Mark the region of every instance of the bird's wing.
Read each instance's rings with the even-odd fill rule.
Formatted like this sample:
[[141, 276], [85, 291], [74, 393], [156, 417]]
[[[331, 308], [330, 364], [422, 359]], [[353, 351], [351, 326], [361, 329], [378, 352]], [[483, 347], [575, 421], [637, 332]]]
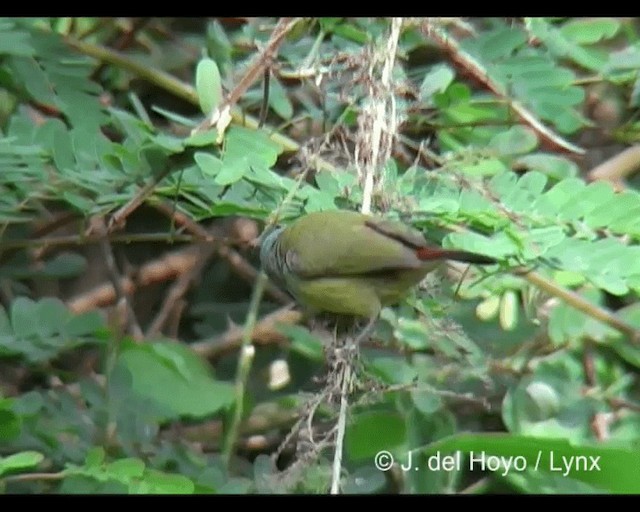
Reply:
[[287, 254], [289, 268], [300, 277], [305, 278], [371, 274], [400, 269], [413, 269], [421, 267], [421, 263], [416, 254], [416, 249], [420, 244], [424, 247], [424, 239], [420, 233], [400, 223], [368, 217], [357, 212], [325, 212], [321, 215], [310, 214], [300, 219], [282, 233], [282, 247]]

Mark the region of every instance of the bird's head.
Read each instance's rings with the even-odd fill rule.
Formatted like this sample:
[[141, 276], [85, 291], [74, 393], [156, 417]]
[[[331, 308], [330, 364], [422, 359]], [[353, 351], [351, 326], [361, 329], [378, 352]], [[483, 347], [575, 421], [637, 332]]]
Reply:
[[266, 270], [269, 271], [272, 264], [272, 260], [276, 257], [274, 247], [279, 236], [286, 227], [282, 225], [269, 225], [265, 229], [258, 239], [257, 244], [260, 248], [260, 259], [261, 263]]

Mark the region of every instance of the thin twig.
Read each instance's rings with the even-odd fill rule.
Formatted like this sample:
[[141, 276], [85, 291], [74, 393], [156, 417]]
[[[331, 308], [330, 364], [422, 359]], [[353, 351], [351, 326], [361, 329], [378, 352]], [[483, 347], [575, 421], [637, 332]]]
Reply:
[[[218, 240], [222, 243], [217, 248], [218, 254], [223, 258], [227, 260], [233, 270], [249, 282], [254, 282], [257, 276], [257, 273], [253, 266], [227, 243], [225, 239]], [[183, 226], [186, 230], [203, 239], [209, 241], [215, 241], [216, 239], [209, 231], [182, 213], [177, 211], [167, 204], [162, 202], [152, 204], [156, 209], [171, 219], [178, 225]], [[283, 305], [290, 302], [289, 296], [274, 285], [269, 282], [266, 287], [267, 294]]]
[[636, 413], [640, 413], [640, 404], [633, 403], [627, 400], [616, 397], [612, 397], [607, 399], [612, 408], [618, 409], [628, 409]]
[[[27, 248], [41, 248], [35, 257], [39, 258], [43, 257], [43, 251], [48, 248], [72, 245], [86, 245], [99, 243], [103, 237], [93, 234], [87, 235], [81, 234], [79, 235], [70, 235], [52, 236], [40, 238], [6, 240], [2, 240], [2, 244], [3, 250]], [[204, 241], [199, 237], [194, 237], [193, 235], [158, 233], [124, 233], [122, 234], [108, 234], [107, 238], [110, 244], [128, 244], [146, 242], [164, 242], [168, 243], [179, 242], [192, 242]]]
[[99, 245], [103, 255], [107, 272], [115, 293], [116, 303], [122, 304], [126, 312], [125, 324], [127, 332], [132, 335], [135, 340], [143, 340], [143, 332], [135, 316], [135, 313], [130, 301], [129, 296], [121, 285], [122, 279], [119, 273], [112, 248], [106, 236], [106, 227], [104, 223], [104, 219], [100, 218], [95, 224], [102, 235]]
[[[591, 341], [587, 340], [585, 344], [582, 360], [586, 384], [591, 389], [595, 388], [598, 384], [597, 379], [593, 355], [593, 347]], [[610, 422], [611, 413], [595, 412], [590, 423], [591, 428], [598, 441], [605, 441], [609, 436], [609, 431], [608, 427]]]
[[222, 455], [227, 468], [229, 467], [231, 460], [239, 434], [239, 429], [243, 413], [243, 408], [245, 397], [245, 391], [252, 365], [255, 352], [255, 348], [252, 343], [252, 334], [255, 327], [259, 306], [267, 281], [267, 277], [264, 272], [260, 272], [256, 281], [251, 300], [244, 327], [243, 338], [237, 365], [235, 387], [235, 402], [232, 420], [227, 433], [225, 437]]
[[160, 173], [154, 176], [124, 205], [113, 214], [109, 220], [107, 227], [107, 232], [111, 232], [115, 229], [123, 226], [127, 217], [131, 215], [134, 211], [144, 203], [147, 198], [151, 195], [158, 184], [174, 170], [169, 166]]
[[340, 484], [342, 469], [342, 460], [344, 445], [344, 439], [346, 431], [346, 419], [348, 407], [348, 399], [351, 380], [351, 362], [348, 357], [343, 363], [342, 370], [339, 375], [339, 380], [341, 381], [340, 396], [340, 406], [337, 425], [335, 446], [332, 470], [332, 476], [330, 494], [338, 494], [340, 491]]
[[47, 480], [60, 480], [66, 477], [69, 473], [63, 471], [56, 473], [29, 473], [14, 475], [9, 475], [0, 478], [1, 481], [9, 482], [7, 481], [22, 481]]
[[184, 227], [185, 230], [191, 233], [199, 239], [203, 241], [213, 242], [217, 239], [205, 228], [183, 213], [177, 210], [170, 204], [165, 201], [149, 201], [149, 205], [164, 215], [177, 225]]
[[481, 494], [487, 490], [491, 481], [490, 477], [483, 477], [460, 491], [459, 494]]
[[[254, 282], [259, 272], [244, 258], [236, 251], [229, 246], [223, 245], [218, 249], [220, 256], [227, 260], [233, 270], [248, 282]], [[272, 283], [268, 282], [266, 285], [266, 290], [267, 294], [281, 304], [288, 304], [291, 302], [291, 298]]]

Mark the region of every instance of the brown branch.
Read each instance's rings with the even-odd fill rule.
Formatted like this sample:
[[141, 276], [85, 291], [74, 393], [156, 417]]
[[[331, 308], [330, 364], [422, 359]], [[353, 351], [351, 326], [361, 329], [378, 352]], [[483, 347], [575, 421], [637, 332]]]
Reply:
[[615, 397], [612, 397], [607, 400], [613, 409], [627, 409], [636, 413], [640, 413], [640, 404], [633, 403], [623, 399]]
[[610, 438], [610, 431], [609, 427], [613, 421], [613, 414], [609, 413], [598, 412], [594, 414], [594, 415], [590, 424], [592, 430], [598, 441], [603, 442]]
[[[277, 324], [293, 325], [299, 323], [302, 318], [302, 314], [298, 311], [292, 309], [290, 304], [271, 313], [265, 316], [256, 323], [252, 335], [252, 339], [255, 344], [262, 345], [278, 344], [286, 342], [287, 338], [280, 333], [277, 329]], [[201, 356], [214, 360], [226, 354], [233, 352], [239, 348], [241, 344], [243, 331], [243, 327], [233, 324], [231, 324], [225, 333], [214, 338], [193, 343], [189, 345], [191, 349]]]
[[[236, 251], [232, 248], [226, 239], [217, 239], [221, 242], [217, 248], [218, 254], [228, 261], [234, 271], [248, 282], [254, 282], [257, 276], [257, 271]], [[193, 234], [203, 240], [213, 242], [217, 240], [209, 231], [182, 213], [177, 211], [165, 203], [154, 203], [153, 205], [156, 209]], [[274, 299], [282, 304], [286, 304], [290, 302], [289, 296], [271, 283], [267, 283], [266, 292]]]
[[580, 155], [585, 153], [584, 149], [566, 140], [546, 126], [531, 112], [520, 103], [510, 98], [504, 88], [489, 77], [484, 66], [469, 54], [463, 50], [458, 41], [452, 37], [443, 29], [431, 20], [427, 19], [421, 23], [420, 27], [424, 35], [437, 44], [443, 51], [449, 55], [454, 63], [461, 67], [486, 88], [506, 102], [516, 114], [522, 122], [531, 128], [545, 141], [550, 145]]
[[159, 334], [170, 316], [176, 309], [177, 305], [182, 298], [188, 291], [191, 285], [195, 282], [197, 278], [216, 251], [215, 245], [210, 244], [201, 244], [197, 246], [201, 251], [194, 266], [178, 277], [168, 291], [158, 312], [151, 323], [146, 333], [146, 337], [152, 337]]
[[214, 126], [222, 117], [224, 112], [229, 112], [251, 85], [263, 75], [266, 69], [277, 54], [278, 49], [287, 34], [301, 18], [281, 18], [274, 29], [270, 38], [265, 47], [249, 66], [245, 73], [233, 89], [216, 109], [200, 124], [192, 131], [195, 133], [206, 130]]
[[[192, 268], [197, 262], [199, 251], [193, 246], [166, 254], [159, 258], [141, 266], [134, 279], [127, 277], [120, 277], [118, 284], [122, 289], [122, 293], [130, 295], [139, 287], [173, 279]], [[112, 283], [104, 283], [89, 291], [68, 300], [67, 305], [73, 312], [78, 313], [115, 303], [117, 296]]]
[[[121, 277], [117, 282], [124, 295], [131, 295], [138, 288], [161, 282], [169, 281], [189, 272], [198, 265], [202, 255], [200, 244], [179, 249], [164, 255], [157, 259], [143, 264], [138, 271], [134, 279], [127, 277]], [[219, 243], [213, 235], [192, 221], [188, 221], [189, 229], [197, 232], [198, 236], [205, 235], [220, 256], [226, 259], [234, 272], [248, 282], [254, 282], [258, 272], [237, 251], [226, 245], [221, 245], [216, 248]], [[117, 297], [113, 283], [104, 283], [89, 291], [72, 298], [67, 302], [67, 306], [76, 313], [87, 311], [114, 303]], [[266, 291], [271, 297], [282, 304], [291, 302], [289, 296], [269, 282]], [[182, 217], [178, 216], [175, 218], [183, 221]]]
[[592, 181], [601, 180], [610, 181], [616, 188], [621, 189], [625, 188], [624, 179], [640, 170], [640, 145], [636, 145], [628, 148], [596, 166], [587, 173], [587, 180]]
[[[123, 228], [126, 218], [134, 212], [138, 207], [142, 205], [147, 198], [152, 194], [156, 186], [174, 170], [169, 165], [164, 171], [152, 177], [130, 200], [113, 214], [109, 220], [107, 227], [107, 232], [109, 233], [116, 229]], [[86, 234], [90, 234], [89, 230]]]
[[191, 233], [202, 241], [213, 242], [215, 239], [211, 233], [205, 228], [183, 213], [178, 211], [170, 205], [165, 202], [158, 202], [154, 201], [149, 205], [151, 206], [167, 217], [173, 220], [176, 224], [185, 228], [185, 230]]
[[[524, 279], [553, 296], [558, 297], [571, 306], [591, 317], [596, 319], [626, 335], [633, 344], [640, 345], [640, 330], [623, 320], [613, 313], [603, 308], [593, 304], [576, 293], [557, 284], [534, 271], [527, 271], [520, 274]], [[517, 270], [514, 274], [518, 275]]]
[[[107, 46], [113, 45], [114, 49], [121, 51], [127, 48], [134, 43], [138, 33], [153, 19], [145, 16], [145, 18], [134, 18], [129, 29], [121, 33], [114, 33], [104, 44]], [[91, 75], [92, 80], [97, 80], [100, 75], [106, 66], [104, 62], [95, 68]], [[81, 38], [86, 38], [89, 34], [84, 33]]]
[[[238, 443], [240, 449], [249, 449], [250, 438], [255, 435], [271, 433], [275, 429], [291, 426], [299, 417], [301, 412], [296, 407], [288, 408], [276, 403], [262, 403], [253, 408], [248, 417], [243, 420], [240, 426], [240, 432], [245, 438]], [[161, 432], [161, 436], [166, 439], [198, 443], [211, 450], [219, 450], [222, 446], [222, 439], [224, 431], [223, 421], [219, 420], [213, 420], [202, 423], [192, 425], [184, 424], [177, 424], [170, 429]], [[276, 434], [279, 440], [281, 434]]]

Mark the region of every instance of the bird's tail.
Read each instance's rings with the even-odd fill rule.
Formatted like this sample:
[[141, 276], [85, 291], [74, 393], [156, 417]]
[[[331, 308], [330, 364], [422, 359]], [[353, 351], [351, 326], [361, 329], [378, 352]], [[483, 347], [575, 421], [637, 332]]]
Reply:
[[451, 260], [475, 264], [494, 264], [498, 261], [491, 257], [465, 251], [457, 250], [450, 250], [438, 248], [426, 247], [419, 247], [416, 251], [418, 258], [423, 261], [447, 260]]

